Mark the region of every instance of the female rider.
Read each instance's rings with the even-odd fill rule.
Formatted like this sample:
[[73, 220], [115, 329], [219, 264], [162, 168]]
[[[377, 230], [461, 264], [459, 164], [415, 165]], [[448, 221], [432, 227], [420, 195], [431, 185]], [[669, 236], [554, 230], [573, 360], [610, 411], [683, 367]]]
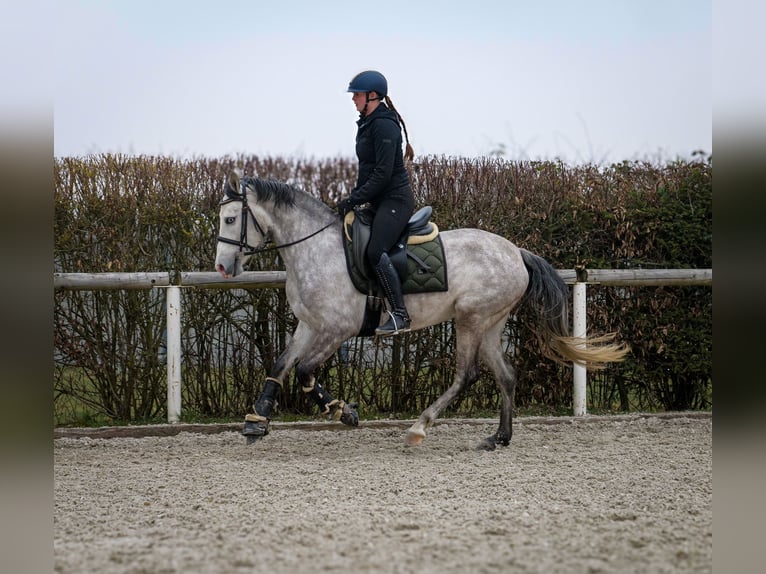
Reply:
[[[371, 228], [371, 235], [367, 251], [367, 258], [375, 272], [389, 305], [389, 320], [375, 330], [377, 335], [393, 335], [410, 330], [410, 319], [404, 304], [400, 279], [387, 254], [400, 237], [414, 210], [414, 198], [404, 160], [411, 160], [414, 156], [404, 122], [388, 96], [387, 79], [378, 71], [363, 71], [355, 76], [349, 84], [347, 91], [353, 94], [352, 99], [360, 116], [357, 122], [356, 151], [359, 163], [357, 182], [349, 197], [338, 204], [338, 210], [341, 218], [355, 206], [368, 203], [375, 214]], [[402, 152], [402, 126], [407, 140], [406, 153]]]
[[[356, 152], [359, 160], [359, 173], [356, 186], [348, 198], [337, 204], [341, 218], [355, 206], [368, 202], [375, 211], [367, 256], [376, 273], [390, 306], [390, 319], [375, 331], [379, 335], [390, 335], [410, 330], [410, 320], [404, 304], [399, 277], [388, 256], [388, 252], [401, 235], [413, 211], [414, 201], [408, 174], [404, 166], [404, 157], [410, 161], [415, 154], [407, 141], [407, 154], [403, 157], [400, 122], [407, 136], [406, 127], [387, 94], [387, 81], [380, 72], [366, 71], [354, 77], [348, 87], [359, 112]], [[268, 377], [259, 398], [254, 407], [255, 413], [246, 416], [243, 434], [254, 439], [268, 435], [270, 419], [282, 381]], [[324, 413], [350, 426], [358, 426], [358, 416], [351, 405], [333, 398], [321, 384], [312, 379], [311, 386], [303, 388]]]

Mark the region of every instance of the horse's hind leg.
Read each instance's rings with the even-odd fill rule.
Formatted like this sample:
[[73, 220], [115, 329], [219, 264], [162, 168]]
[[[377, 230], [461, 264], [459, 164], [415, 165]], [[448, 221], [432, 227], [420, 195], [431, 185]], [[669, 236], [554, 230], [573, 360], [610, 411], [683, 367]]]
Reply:
[[508, 446], [512, 436], [512, 415], [516, 383], [516, 373], [507, 358], [502, 347], [501, 338], [506, 322], [506, 315], [485, 334], [480, 350], [480, 356], [483, 362], [492, 370], [502, 397], [502, 403], [499, 426], [496, 433], [482, 441], [480, 448], [493, 451], [498, 443], [504, 446]]
[[426, 431], [463, 388], [475, 382], [479, 376], [477, 357], [478, 348], [481, 341], [480, 337], [475, 331], [459, 326], [456, 321], [456, 345], [457, 349], [456, 366], [456, 373], [452, 384], [446, 392], [439, 397], [436, 401], [423, 411], [418, 420], [407, 430], [406, 444], [413, 446], [420, 445], [425, 437]]

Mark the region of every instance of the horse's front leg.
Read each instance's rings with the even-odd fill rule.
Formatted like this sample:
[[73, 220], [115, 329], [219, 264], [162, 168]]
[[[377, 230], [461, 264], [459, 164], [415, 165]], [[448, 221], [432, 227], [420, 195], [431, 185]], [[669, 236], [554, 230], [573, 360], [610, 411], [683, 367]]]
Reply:
[[296, 378], [302, 389], [313, 401], [319, 409], [319, 415], [327, 415], [330, 419], [341, 422], [349, 426], [358, 426], [359, 419], [356, 409], [357, 403], [350, 403], [334, 398], [330, 393], [315, 377], [314, 372], [341, 344], [334, 336], [317, 336], [305, 357], [301, 358], [296, 366]]
[[254, 407], [254, 414], [246, 415], [244, 434], [250, 443], [267, 434], [272, 412], [276, 404], [276, 399], [291, 368], [295, 365], [297, 381], [320, 408], [320, 413], [324, 413], [350, 426], [358, 426], [358, 415], [355, 409], [356, 404], [349, 404], [334, 398], [322, 385], [315, 381], [313, 373], [318, 366], [339, 347], [345, 338], [340, 334], [320, 334], [311, 329], [306, 323], [300, 321], [288, 347], [275, 364]]
[[267, 377], [258, 399], [254, 404], [253, 408], [254, 412], [246, 415], [244, 424], [243, 435], [248, 438], [246, 443], [250, 444], [269, 433], [269, 425], [273, 411], [277, 404], [277, 399], [286, 378], [292, 368], [304, 353], [306, 348], [311, 343], [312, 335], [310, 328], [300, 321], [287, 347], [278, 358]]

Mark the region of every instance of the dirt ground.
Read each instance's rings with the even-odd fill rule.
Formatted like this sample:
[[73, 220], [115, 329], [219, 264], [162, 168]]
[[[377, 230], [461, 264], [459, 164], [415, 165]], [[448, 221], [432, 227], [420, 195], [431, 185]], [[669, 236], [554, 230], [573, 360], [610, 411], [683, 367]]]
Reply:
[[692, 415], [538, 419], [516, 419], [512, 446], [487, 453], [474, 448], [480, 439], [497, 430], [494, 421], [444, 421], [431, 428], [422, 447], [404, 447], [405, 423], [363, 423], [357, 428], [278, 424], [265, 439], [250, 447], [233, 429], [215, 433], [183, 432], [174, 436], [103, 438], [63, 434], [54, 440], [54, 549], [55, 573], [186, 573], [293, 572], [470, 573], [512, 572], [579, 573], [650, 572], [655, 573], [712, 572], [712, 415]]

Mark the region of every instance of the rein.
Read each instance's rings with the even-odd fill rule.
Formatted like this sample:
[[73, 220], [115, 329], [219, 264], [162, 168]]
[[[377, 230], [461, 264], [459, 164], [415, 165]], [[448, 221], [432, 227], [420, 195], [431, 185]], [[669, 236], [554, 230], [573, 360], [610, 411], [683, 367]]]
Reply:
[[216, 241], [224, 243], [238, 246], [243, 255], [248, 256], [292, 246], [307, 240], [313, 237], [331, 226], [335, 222], [333, 221], [309, 235], [297, 240], [287, 243], [265, 247], [256, 248], [247, 243], [247, 229], [248, 221], [251, 217], [256, 230], [263, 236], [266, 237], [265, 233], [248, 203], [246, 192], [244, 190], [238, 194], [231, 192], [228, 198], [221, 201], [219, 205], [223, 205], [235, 201], [241, 201], [242, 205], [242, 213], [240, 235], [239, 241], [233, 240], [219, 235]]

